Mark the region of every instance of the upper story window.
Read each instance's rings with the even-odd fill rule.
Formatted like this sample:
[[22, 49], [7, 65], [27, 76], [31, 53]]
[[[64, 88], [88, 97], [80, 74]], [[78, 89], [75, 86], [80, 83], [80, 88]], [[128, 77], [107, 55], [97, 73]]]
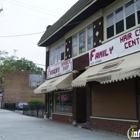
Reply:
[[107, 38], [109, 38], [113, 36], [130, 28], [140, 23], [140, 0], [131, 0], [131, 1], [127, 3], [123, 6], [117, 9], [113, 12], [109, 14], [106, 18], [107, 34]]
[[140, 0], [136, 0], [136, 8], [137, 14], [138, 24], [140, 24]]
[[50, 65], [55, 64], [58, 62], [62, 61], [63, 60], [64, 60], [65, 46], [64, 44], [56, 48], [50, 50], [50, 54], [49, 58], [50, 62]]
[[73, 57], [77, 55], [77, 35], [76, 35], [72, 37], [72, 55]]
[[87, 31], [87, 49], [89, 50], [93, 48], [93, 26], [92, 26], [88, 28]]
[[81, 31], [83, 32], [79, 33], [79, 54], [80, 54], [86, 51], [86, 50], [85, 46], [86, 48], [85, 43], [85, 31]]
[[74, 57], [78, 55], [79, 54], [81, 54], [93, 48], [93, 26], [91, 26], [87, 28], [86, 29], [79, 33], [78, 33], [72, 37], [72, 56]]

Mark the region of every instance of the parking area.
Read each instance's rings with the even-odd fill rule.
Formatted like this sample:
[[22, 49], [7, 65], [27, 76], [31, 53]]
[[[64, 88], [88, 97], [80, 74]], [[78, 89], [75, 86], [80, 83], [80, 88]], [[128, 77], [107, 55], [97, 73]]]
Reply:
[[43, 118], [39, 118], [22, 115], [20, 112], [9, 111], [1, 109], [0, 110], [0, 140], [79, 140], [77, 139], [84, 140], [128, 140], [127, 136], [124, 136], [111, 133], [107, 132], [99, 131], [93, 131], [85, 129], [83, 129], [69, 125], [52, 121]]

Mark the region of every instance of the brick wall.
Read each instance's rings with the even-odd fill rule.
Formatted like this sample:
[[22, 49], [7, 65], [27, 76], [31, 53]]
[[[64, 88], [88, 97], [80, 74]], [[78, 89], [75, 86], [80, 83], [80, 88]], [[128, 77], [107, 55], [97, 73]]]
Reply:
[[137, 122], [131, 122], [121, 121], [109, 120], [99, 119], [91, 118], [90, 121], [91, 128], [96, 129], [98, 129], [108, 131], [122, 134], [126, 135], [129, 128], [133, 125], [136, 125], [139, 129], [139, 123]]
[[65, 115], [57, 114], [52, 114], [52, 119], [55, 121], [69, 124], [72, 124], [73, 120], [73, 118], [74, 117]]
[[17, 71], [12, 74], [12, 75], [7, 73], [5, 79], [4, 79], [5, 81], [3, 82], [8, 83], [6, 82], [11, 81], [12, 83], [4, 88], [3, 104], [4, 106], [4, 103], [13, 103], [24, 102], [22, 101], [26, 102], [29, 102], [31, 100], [36, 100], [45, 101], [45, 95], [43, 94], [39, 95], [35, 95], [34, 93], [34, 89], [29, 87], [29, 72], [27, 71], [25, 72], [21, 71]]

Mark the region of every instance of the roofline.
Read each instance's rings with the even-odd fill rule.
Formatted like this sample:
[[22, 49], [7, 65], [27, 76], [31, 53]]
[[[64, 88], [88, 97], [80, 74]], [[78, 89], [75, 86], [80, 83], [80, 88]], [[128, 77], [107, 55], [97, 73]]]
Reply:
[[58, 29], [51, 35], [43, 41], [37, 45], [40, 46], [50, 38], [56, 33], [60, 30], [65, 26], [79, 15], [85, 10], [97, 1], [98, 0], [95, 0], [92, 2], [82, 10], [78, 13], [72, 18], [68, 21], [62, 26]]

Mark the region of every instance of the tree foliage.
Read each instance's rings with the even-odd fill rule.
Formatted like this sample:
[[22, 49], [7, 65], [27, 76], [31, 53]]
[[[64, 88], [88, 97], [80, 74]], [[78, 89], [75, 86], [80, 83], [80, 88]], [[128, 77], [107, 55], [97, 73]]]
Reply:
[[37, 100], [32, 100], [27, 103], [30, 105], [35, 105], [38, 106], [36, 105], [40, 106], [44, 105], [44, 102]]
[[18, 60], [15, 60], [12, 62], [11, 63], [14, 70], [25, 71], [30, 70], [30, 73], [35, 74], [42, 74], [43, 72], [43, 68], [37, 67], [36, 64], [35, 64], [31, 61], [28, 60], [24, 58], [22, 58]]
[[10, 80], [8, 83], [3, 84], [4, 79], [5, 75], [5, 74], [7, 71], [11, 73], [14, 71], [14, 70], [11, 63], [15, 58], [15, 56], [11, 56], [9, 57], [7, 52], [3, 51], [0, 51], [0, 86], [2, 87], [8, 85], [6, 84], [10, 84]]
[[0, 86], [4, 86], [5, 85], [1, 84], [5, 75], [5, 71], [6, 73], [7, 71], [11, 73], [15, 71], [16, 70], [21, 71], [25, 71], [30, 70], [30, 73], [35, 74], [42, 74], [43, 72], [43, 68], [37, 67], [36, 64], [35, 64], [31, 61], [28, 60], [24, 58], [18, 59], [18, 57], [14, 56], [15, 55], [9, 56], [8, 52], [4, 51], [0, 51]]

